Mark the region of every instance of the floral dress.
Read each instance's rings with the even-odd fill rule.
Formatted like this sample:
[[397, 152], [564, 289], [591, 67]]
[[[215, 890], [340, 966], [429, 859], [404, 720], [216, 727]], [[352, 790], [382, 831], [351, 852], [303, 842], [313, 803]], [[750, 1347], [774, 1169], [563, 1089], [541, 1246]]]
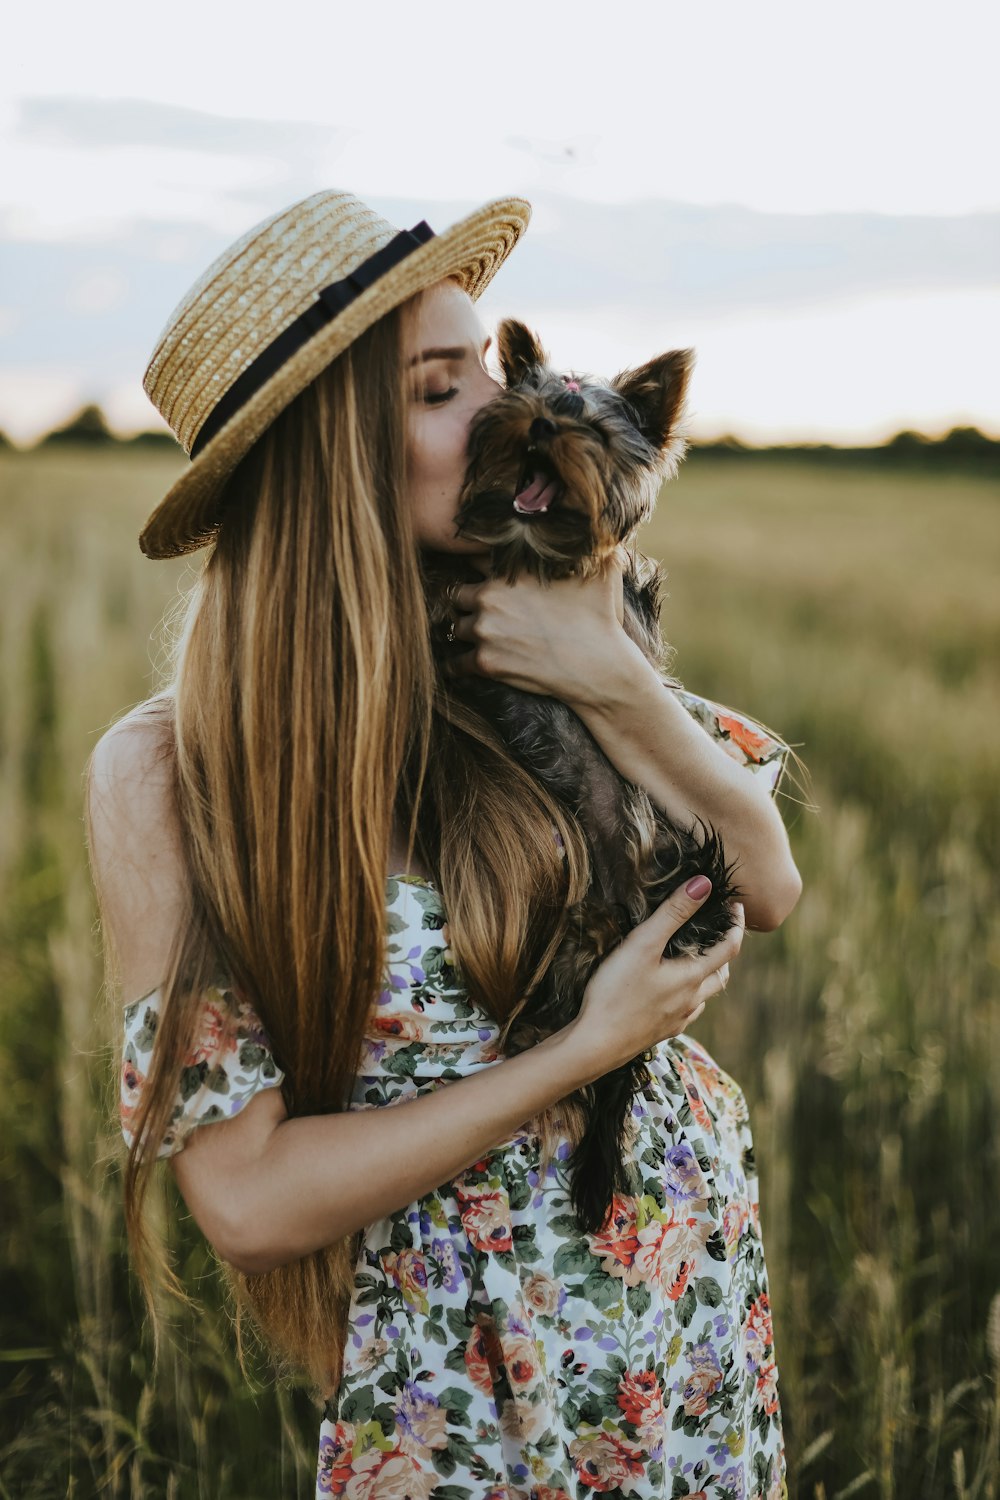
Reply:
[[[649, 1082], [634, 1104], [633, 1191], [615, 1196], [610, 1217], [596, 1235], [581, 1231], [570, 1205], [566, 1142], [543, 1172], [538, 1139], [528, 1124], [452, 1180], [366, 1228], [358, 1255], [341, 1379], [320, 1426], [316, 1495], [381, 1500], [583, 1500], [589, 1495], [735, 1500], [787, 1498], [776, 1367], [752, 1138], [743, 1093], [696, 1040], [683, 1033], [652, 1048]], [[502, 1063], [496, 1023], [469, 1001], [452, 966], [447, 916], [435, 884], [418, 876], [389, 876], [386, 887], [390, 939], [383, 987], [373, 1004], [350, 1108], [389, 1107]], [[226, 989], [206, 996], [204, 1033], [182, 1076], [174, 1116], [158, 1155], [180, 1150], [193, 1127], [236, 1114], [257, 1091], [283, 1081], [257, 1016]], [[702, 726], [775, 789], [788, 748], [744, 716], [674, 688]], [[126, 1007], [121, 1124], [127, 1141], [155, 1036], [158, 991]], [[226, 1006], [237, 1009], [235, 1030], [222, 1030]]]

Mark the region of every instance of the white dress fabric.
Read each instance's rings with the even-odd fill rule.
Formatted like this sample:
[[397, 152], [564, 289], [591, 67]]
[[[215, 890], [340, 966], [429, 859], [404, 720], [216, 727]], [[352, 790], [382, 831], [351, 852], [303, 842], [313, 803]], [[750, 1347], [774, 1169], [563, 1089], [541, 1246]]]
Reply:
[[[776, 1500], [787, 1495], [777, 1372], [751, 1131], [743, 1091], [698, 1042], [684, 1033], [653, 1048], [649, 1083], [635, 1102], [631, 1191], [615, 1198], [610, 1218], [597, 1235], [583, 1232], [571, 1212], [565, 1143], [543, 1173], [538, 1138], [527, 1127], [498, 1144], [461, 1175], [366, 1228], [359, 1253], [340, 1385], [321, 1419], [315, 1495], [370, 1500], [581, 1500], [593, 1494], [699, 1500]], [[350, 1109], [389, 1107], [490, 1067], [501, 1066], [496, 1023], [470, 1002], [452, 967], [447, 915], [432, 881], [392, 875], [385, 886], [390, 935], [384, 983], [373, 1005]], [[158, 1154], [179, 1150], [195, 1126], [232, 1116], [258, 1091], [284, 1081], [257, 1016], [232, 991], [220, 988], [207, 995], [202, 1035], [183, 1072], [173, 1119]], [[775, 789], [788, 748], [743, 715], [674, 688], [703, 727]], [[158, 990], [126, 1008], [121, 1125], [127, 1140], [155, 1038]]]

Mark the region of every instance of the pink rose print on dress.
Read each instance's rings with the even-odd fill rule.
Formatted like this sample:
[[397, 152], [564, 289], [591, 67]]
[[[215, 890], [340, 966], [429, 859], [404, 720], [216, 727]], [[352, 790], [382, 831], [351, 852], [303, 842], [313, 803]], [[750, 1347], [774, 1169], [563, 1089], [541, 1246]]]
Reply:
[[709, 1200], [705, 1178], [690, 1144], [684, 1140], [666, 1154], [663, 1181], [668, 1197], [673, 1200], [674, 1209], [690, 1208], [699, 1213], [707, 1207]]
[[500, 1333], [500, 1345], [509, 1383], [515, 1395], [527, 1392], [541, 1379], [542, 1374], [535, 1341], [529, 1330], [512, 1318], [507, 1328]]
[[661, 1439], [664, 1414], [663, 1394], [660, 1382], [654, 1371], [626, 1372], [620, 1383], [616, 1401], [625, 1421], [632, 1424], [637, 1430], [637, 1438], [646, 1448], [654, 1448]]
[[727, 1205], [723, 1213], [723, 1235], [730, 1258], [735, 1255], [739, 1242], [747, 1227], [748, 1219], [748, 1209], [744, 1202], [735, 1200]]
[[768, 1295], [762, 1292], [753, 1302], [749, 1311], [744, 1332], [744, 1342], [747, 1354], [748, 1369], [752, 1369], [763, 1365], [767, 1359], [767, 1351], [773, 1344], [773, 1330]]
[[121, 1119], [124, 1126], [129, 1126], [139, 1103], [145, 1081], [145, 1075], [126, 1059], [122, 1063], [121, 1082]]
[[474, 1246], [481, 1251], [500, 1251], [511, 1250], [513, 1244], [508, 1202], [505, 1195], [494, 1189], [480, 1190], [473, 1188], [463, 1188], [456, 1184], [455, 1192], [460, 1208], [463, 1228]]
[[[758, 1191], [746, 1102], [736, 1084], [694, 1040], [680, 1035], [659, 1045], [650, 1064], [650, 1083], [633, 1105], [632, 1192], [617, 1194], [598, 1234], [582, 1232], [568, 1208], [566, 1166], [571, 1147], [565, 1122], [551, 1162], [542, 1157], [537, 1121], [530, 1121], [459, 1176], [366, 1227], [360, 1235], [345, 1357], [336, 1390], [325, 1391], [315, 1494], [349, 1500], [514, 1500], [654, 1499], [688, 1486], [686, 1500], [781, 1500], [786, 1475], [768, 1289], [759, 1230]], [[498, 1028], [445, 966], [452, 944], [441, 895], [432, 885], [389, 881], [390, 939], [386, 969], [347, 1108], [359, 1110], [396, 1106], [480, 1071], [497, 1052]], [[266, 1034], [238, 993], [212, 984], [195, 1036], [203, 1060], [185, 1066], [164, 1148], [172, 1152], [202, 1122], [228, 1118], [262, 1087], [281, 1084]], [[155, 994], [127, 1007], [121, 1084], [123, 1128], [141, 1100], [156, 1032]], [[219, 1019], [239, 1002], [238, 1024], [228, 1034]], [[724, 733], [699, 699], [698, 723]]]
[[501, 1347], [494, 1321], [487, 1313], [479, 1315], [469, 1337], [464, 1354], [466, 1368], [473, 1383], [486, 1394], [492, 1395], [494, 1379], [503, 1358]]
[[206, 1002], [201, 1009], [199, 1023], [199, 1031], [187, 1059], [188, 1066], [195, 1066], [202, 1062], [208, 1062], [217, 1055], [226, 1023], [226, 1017], [223, 1007], [216, 1003]]
[[590, 1237], [592, 1254], [603, 1256], [602, 1267], [609, 1274], [622, 1277], [626, 1285], [637, 1285], [642, 1275], [635, 1267], [635, 1259], [640, 1246], [636, 1224], [636, 1203], [634, 1198], [614, 1194], [607, 1221], [600, 1231]]
[[757, 733], [739, 719], [718, 713], [717, 717], [720, 727], [729, 734], [730, 738], [751, 761], [759, 762], [763, 754], [774, 746], [775, 741], [762, 733]]
[[580, 1482], [597, 1493], [630, 1488], [630, 1481], [643, 1475], [644, 1466], [639, 1457], [622, 1441], [610, 1433], [598, 1430], [584, 1433], [569, 1444], [569, 1448]]
[[389, 1350], [389, 1342], [385, 1339], [380, 1337], [371, 1340], [361, 1346], [355, 1362], [357, 1370], [366, 1371], [376, 1368]]
[[713, 1121], [707, 1107], [697, 1080], [695, 1070], [682, 1062], [678, 1061], [678, 1069], [692, 1115], [701, 1128], [711, 1136], [713, 1128]]
[[776, 1366], [773, 1361], [761, 1367], [757, 1376], [754, 1398], [754, 1405], [769, 1415], [773, 1415], [778, 1409], [777, 1372]]
[[388, 1252], [384, 1254], [382, 1262], [386, 1274], [399, 1289], [407, 1303], [426, 1316], [429, 1310], [427, 1295], [427, 1274], [423, 1254], [411, 1249], [398, 1252]]
[[543, 1402], [533, 1405], [523, 1400], [507, 1399], [501, 1410], [499, 1420], [501, 1429], [506, 1437], [522, 1445], [537, 1443], [549, 1429], [551, 1415], [550, 1408]]
[[699, 1258], [705, 1254], [705, 1248], [712, 1231], [712, 1225], [690, 1218], [686, 1220], [663, 1223], [652, 1221], [639, 1234], [639, 1247], [636, 1258], [636, 1268], [639, 1280], [656, 1285], [662, 1289], [671, 1301], [680, 1300], [687, 1288], [688, 1282]]
[[523, 1300], [533, 1313], [553, 1318], [566, 1299], [566, 1289], [546, 1273], [539, 1271], [528, 1277], [522, 1289]]
[[353, 1471], [343, 1491], [345, 1500], [430, 1500], [441, 1478], [433, 1467], [424, 1468], [419, 1460], [398, 1450], [384, 1454], [376, 1447], [355, 1460]]
[[353, 1471], [353, 1450], [356, 1434], [352, 1423], [337, 1422], [333, 1436], [325, 1435], [320, 1440], [317, 1485], [318, 1495], [341, 1494]]
[[693, 1347], [688, 1356], [691, 1372], [683, 1387], [683, 1402], [685, 1414], [689, 1416], [702, 1416], [707, 1409], [709, 1397], [719, 1389], [723, 1379], [723, 1373], [716, 1352], [710, 1343], [706, 1342]]
[[422, 1041], [423, 1029], [416, 1015], [402, 1015], [395, 1013], [380, 1014], [376, 1012], [372, 1018], [371, 1024], [376, 1033], [407, 1042]]
[[427, 1456], [429, 1450], [446, 1447], [448, 1440], [446, 1413], [434, 1395], [413, 1382], [407, 1380], [398, 1395], [396, 1409], [399, 1446], [403, 1453], [418, 1458]]

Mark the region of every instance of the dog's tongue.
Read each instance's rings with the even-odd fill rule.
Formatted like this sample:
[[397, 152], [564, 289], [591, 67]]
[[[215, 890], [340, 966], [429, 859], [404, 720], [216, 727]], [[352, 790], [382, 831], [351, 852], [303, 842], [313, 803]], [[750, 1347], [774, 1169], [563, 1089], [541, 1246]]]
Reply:
[[531, 513], [545, 511], [554, 496], [556, 488], [556, 481], [548, 477], [539, 470], [533, 476], [529, 484], [514, 497], [514, 508], [523, 513]]

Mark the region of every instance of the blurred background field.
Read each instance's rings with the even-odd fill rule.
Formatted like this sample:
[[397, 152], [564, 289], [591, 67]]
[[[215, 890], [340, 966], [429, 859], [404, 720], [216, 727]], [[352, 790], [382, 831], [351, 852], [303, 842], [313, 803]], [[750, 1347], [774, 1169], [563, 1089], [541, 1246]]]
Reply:
[[[1000, 1496], [1000, 925], [997, 917], [1000, 497], [994, 478], [942, 467], [895, 469], [692, 452], [641, 542], [670, 572], [663, 631], [677, 651], [673, 669], [689, 688], [756, 716], [797, 747], [811, 774], [806, 808], [790, 779], [781, 800], [806, 890], [779, 932], [749, 936], [728, 991], [693, 1028], [747, 1091], [755, 1134], [793, 1498]], [[0, 453], [3, 541], [0, 557], [0, 1182], [0, 1497], [164, 1496], [256, 1500], [312, 1496], [318, 1416], [301, 1390], [275, 1390], [262, 1363], [251, 1387], [238, 1369], [209, 1254], [165, 1174], [159, 1206], [201, 1314], [177, 1317], [155, 1386], [138, 1297], [128, 1280], [119, 1206], [115, 1052], [121, 1020], [105, 999], [82, 823], [83, 764], [102, 730], [156, 685], [160, 624], [200, 560], [152, 565], [137, 550], [137, 530], [184, 461], [168, 450], [66, 447]]]

